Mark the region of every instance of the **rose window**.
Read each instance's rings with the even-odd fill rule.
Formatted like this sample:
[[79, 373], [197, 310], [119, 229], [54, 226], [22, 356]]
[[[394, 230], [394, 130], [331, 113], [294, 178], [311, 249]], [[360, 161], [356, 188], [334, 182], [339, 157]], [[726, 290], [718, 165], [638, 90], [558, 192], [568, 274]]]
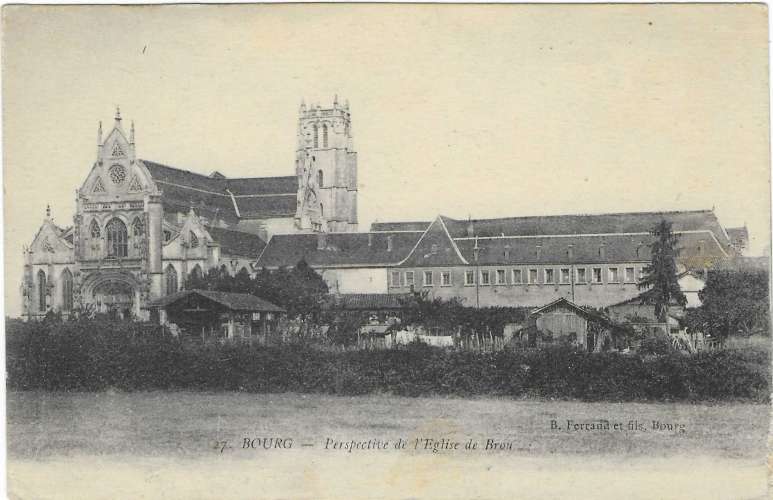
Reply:
[[111, 179], [114, 184], [120, 184], [124, 182], [126, 178], [126, 172], [123, 166], [117, 165], [113, 165], [109, 170], [109, 174]]

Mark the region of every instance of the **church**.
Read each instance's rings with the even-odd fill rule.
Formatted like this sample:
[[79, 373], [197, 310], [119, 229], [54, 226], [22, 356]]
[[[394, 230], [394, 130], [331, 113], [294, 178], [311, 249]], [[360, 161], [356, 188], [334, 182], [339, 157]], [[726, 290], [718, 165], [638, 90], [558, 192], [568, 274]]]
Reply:
[[202, 274], [215, 267], [234, 274], [244, 269], [251, 272], [255, 258], [274, 234], [357, 232], [357, 155], [353, 147], [351, 117], [348, 102], [339, 105], [337, 96], [330, 107], [300, 104], [294, 176], [230, 178], [218, 171], [202, 174], [138, 158], [134, 124], [126, 128], [118, 108], [111, 128], [104, 136], [101, 121], [98, 128], [95, 161], [76, 193], [76, 212], [69, 227], [60, 227], [53, 222], [50, 207], [30, 246], [24, 248], [23, 315], [26, 319], [40, 318], [52, 310], [66, 315], [75, 308], [115, 313], [123, 317], [148, 318], [147, 302], [181, 290], [187, 277]]

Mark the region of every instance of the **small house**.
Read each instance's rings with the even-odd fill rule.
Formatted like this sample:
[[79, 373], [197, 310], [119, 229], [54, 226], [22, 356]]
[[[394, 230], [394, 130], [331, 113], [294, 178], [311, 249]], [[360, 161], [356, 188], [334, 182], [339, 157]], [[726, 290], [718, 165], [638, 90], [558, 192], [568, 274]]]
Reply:
[[279, 318], [286, 312], [282, 308], [250, 294], [235, 293], [201, 290], [184, 290], [158, 299], [150, 303], [151, 317], [156, 318], [160, 324], [169, 326], [173, 331], [178, 331], [187, 336], [200, 337], [205, 340], [210, 338], [229, 339], [248, 339], [253, 337], [265, 339], [265, 336], [274, 332]]
[[544, 306], [532, 311], [519, 335], [521, 343], [532, 347], [539, 346], [564, 343], [581, 347], [591, 352], [599, 351], [612, 346], [613, 323], [602, 314], [579, 306], [564, 298], [560, 298]]

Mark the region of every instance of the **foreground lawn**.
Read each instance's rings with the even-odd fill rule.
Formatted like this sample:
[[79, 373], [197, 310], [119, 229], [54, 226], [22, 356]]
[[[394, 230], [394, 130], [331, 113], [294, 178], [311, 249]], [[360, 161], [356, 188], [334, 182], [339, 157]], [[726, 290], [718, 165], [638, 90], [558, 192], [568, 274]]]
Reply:
[[[387, 396], [340, 397], [323, 395], [163, 392], [137, 393], [69, 393], [19, 392], [8, 394], [8, 446], [10, 457], [41, 457], [61, 455], [108, 454], [211, 456], [214, 441], [242, 442], [244, 437], [279, 437], [320, 446], [327, 437], [342, 439], [413, 439], [417, 438], [492, 439], [513, 444], [509, 454], [612, 454], [657, 456], [696, 453], [745, 458], [764, 457], [768, 417], [767, 405], [724, 403], [715, 405], [674, 403], [600, 403], [498, 399], [410, 398]], [[603, 420], [622, 423], [625, 428], [618, 431], [566, 430], [567, 419], [582, 425]], [[652, 430], [652, 421], [677, 425], [675, 429]], [[638, 421], [646, 431], [629, 430], [630, 421]], [[560, 429], [550, 429], [552, 419]]]
[[[498, 399], [406, 398], [391, 396], [339, 397], [321, 395], [171, 392], [127, 393], [71, 393], [11, 392], [8, 397], [9, 497], [13, 498], [178, 498], [182, 499], [259, 498], [756, 498], [766, 494], [765, 440], [768, 423], [768, 406], [751, 404], [599, 403]], [[354, 450], [326, 448], [325, 443], [376, 440], [387, 441], [391, 447], [400, 438], [410, 443], [405, 450]], [[482, 447], [473, 451], [456, 450], [413, 448], [416, 438], [459, 443], [475, 440]], [[242, 448], [245, 439], [264, 438], [292, 439], [291, 449]], [[625, 430], [565, 430], [568, 418], [583, 428], [602, 419], [623, 425]], [[652, 431], [652, 420], [678, 427]], [[631, 419], [642, 423], [646, 431], [627, 430]], [[504, 446], [493, 450], [482, 449], [489, 438]], [[560, 429], [550, 429], [552, 419]]]

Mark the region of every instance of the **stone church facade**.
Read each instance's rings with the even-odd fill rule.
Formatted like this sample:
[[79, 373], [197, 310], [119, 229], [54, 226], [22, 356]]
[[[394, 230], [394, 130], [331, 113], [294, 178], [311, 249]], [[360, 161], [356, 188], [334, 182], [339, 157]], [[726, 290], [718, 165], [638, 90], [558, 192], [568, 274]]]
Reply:
[[340, 105], [336, 97], [331, 107], [301, 105], [298, 124], [295, 175], [282, 177], [229, 178], [217, 171], [205, 175], [137, 158], [134, 123], [127, 133], [118, 109], [112, 129], [103, 137], [101, 122], [98, 129], [96, 161], [76, 194], [76, 212], [71, 226], [63, 228], [54, 223], [50, 209], [30, 246], [24, 249], [24, 274], [22, 286], [23, 316], [28, 319], [40, 318], [50, 311], [66, 313], [81, 308], [143, 318], [148, 315], [145, 305], [151, 300], [179, 291], [190, 275], [203, 274], [213, 267], [235, 274], [244, 269], [251, 273], [254, 261], [273, 234], [357, 231], [357, 156], [353, 146], [349, 104]]

